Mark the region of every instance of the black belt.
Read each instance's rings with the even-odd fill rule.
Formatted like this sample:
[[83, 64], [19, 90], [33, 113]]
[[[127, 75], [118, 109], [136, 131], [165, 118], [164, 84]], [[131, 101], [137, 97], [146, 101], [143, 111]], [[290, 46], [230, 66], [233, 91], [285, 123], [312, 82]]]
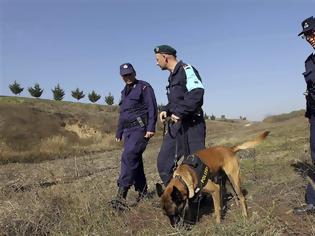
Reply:
[[123, 128], [127, 129], [130, 128], [138, 126], [143, 127], [147, 124], [147, 119], [142, 117], [137, 117], [137, 120], [130, 122], [125, 122], [123, 126]]

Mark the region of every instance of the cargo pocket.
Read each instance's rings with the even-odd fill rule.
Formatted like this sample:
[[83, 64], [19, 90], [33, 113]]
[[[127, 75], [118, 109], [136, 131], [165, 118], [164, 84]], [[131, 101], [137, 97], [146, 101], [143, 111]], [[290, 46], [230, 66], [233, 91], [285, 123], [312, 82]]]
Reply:
[[148, 138], [143, 137], [139, 139], [135, 144], [135, 145], [134, 149], [137, 154], [142, 154], [146, 148], [147, 145], [149, 141], [149, 138]]

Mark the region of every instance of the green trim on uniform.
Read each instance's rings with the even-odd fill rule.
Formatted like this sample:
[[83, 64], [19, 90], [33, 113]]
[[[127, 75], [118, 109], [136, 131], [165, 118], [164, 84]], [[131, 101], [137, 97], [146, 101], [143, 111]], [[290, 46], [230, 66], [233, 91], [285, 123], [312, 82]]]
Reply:
[[193, 67], [190, 65], [188, 65], [183, 67], [185, 71], [187, 80], [186, 85], [186, 87], [188, 91], [189, 92], [194, 89], [199, 88], [205, 89], [202, 83], [197, 76], [194, 71]]

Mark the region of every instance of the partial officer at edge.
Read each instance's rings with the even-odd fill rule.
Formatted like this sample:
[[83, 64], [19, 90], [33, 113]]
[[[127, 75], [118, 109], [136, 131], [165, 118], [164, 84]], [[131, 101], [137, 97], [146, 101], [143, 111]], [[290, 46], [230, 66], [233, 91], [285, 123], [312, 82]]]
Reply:
[[[309, 118], [310, 130], [310, 144], [311, 156], [313, 164], [314, 166], [315, 162], [315, 54], [313, 53], [305, 60], [305, 72], [303, 73], [307, 87], [307, 91], [305, 92], [306, 104], [306, 110], [305, 117]], [[311, 46], [315, 49], [315, 17], [309, 17], [302, 22], [302, 26], [303, 30], [298, 36], [302, 35]], [[306, 188], [305, 198], [307, 205], [294, 209], [294, 212], [298, 214], [305, 212], [310, 212], [315, 213], [315, 191], [310, 182]]]
[[124, 149], [121, 158], [121, 168], [120, 175], [117, 182], [119, 187], [117, 197], [112, 203], [117, 207], [117, 204], [123, 203], [127, 196], [128, 191], [131, 186], [134, 185], [135, 189], [139, 193], [137, 201], [140, 201], [143, 197], [147, 196], [147, 182], [144, 172], [142, 155], [147, 145], [148, 141], [155, 133], [155, 129], [157, 118], [157, 105], [154, 91], [150, 84], [144, 81], [136, 79], [136, 71], [130, 63], [125, 63], [120, 66], [120, 74], [126, 84], [121, 93], [120, 110], [118, 125], [116, 133], [116, 141], [120, 142], [124, 136]]

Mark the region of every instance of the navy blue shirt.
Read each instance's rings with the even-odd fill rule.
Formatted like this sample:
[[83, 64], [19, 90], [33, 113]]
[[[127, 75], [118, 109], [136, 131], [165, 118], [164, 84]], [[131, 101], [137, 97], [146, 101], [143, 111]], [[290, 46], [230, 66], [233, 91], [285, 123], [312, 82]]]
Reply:
[[[188, 118], [193, 115], [200, 109], [203, 104], [203, 100], [204, 92], [203, 86], [198, 86], [190, 90], [187, 79], [187, 74], [184, 68], [188, 65], [179, 60], [174, 69], [170, 74], [168, 81], [169, 83], [167, 87], [168, 104], [162, 109], [168, 112], [169, 115], [173, 114], [183, 119]], [[198, 79], [201, 85], [201, 78], [197, 70], [192, 66], [192, 72], [194, 76]]]
[[144, 81], [136, 79], [130, 91], [126, 94], [126, 90], [129, 90], [128, 85], [125, 86], [121, 93], [121, 100], [119, 104], [120, 108], [120, 113], [118, 125], [116, 133], [116, 138], [121, 138], [124, 130], [124, 124], [136, 121], [138, 117], [146, 118], [147, 122], [146, 127], [146, 131], [155, 132], [155, 127], [157, 119], [157, 105], [155, 96], [154, 91], [150, 84]]
[[305, 71], [303, 74], [307, 85], [306, 102], [306, 112], [305, 116], [309, 118], [312, 116], [315, 116], [315, 55], [313, 54], [311, 54], [307, 59], [305, 62]]

